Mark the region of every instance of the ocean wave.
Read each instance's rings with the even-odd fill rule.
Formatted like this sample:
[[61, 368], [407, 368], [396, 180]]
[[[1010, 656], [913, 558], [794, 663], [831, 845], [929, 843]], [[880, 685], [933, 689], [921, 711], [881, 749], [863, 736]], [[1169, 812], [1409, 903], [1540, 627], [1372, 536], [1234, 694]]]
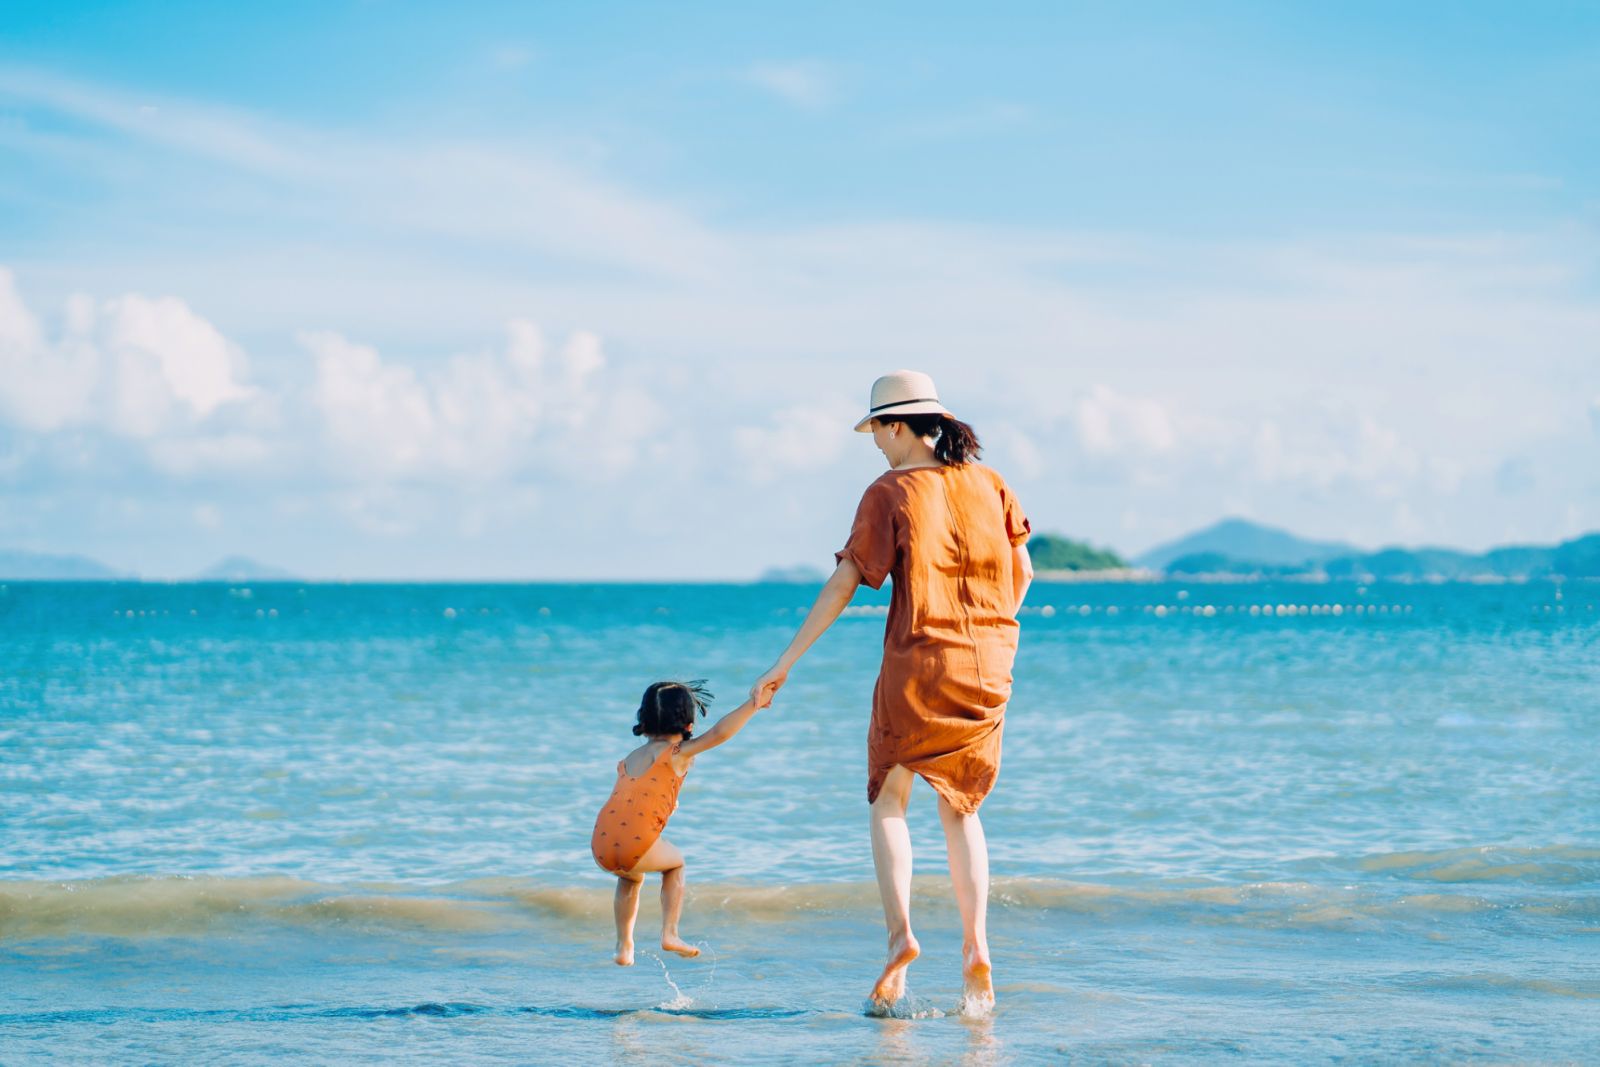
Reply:
[[[126, 938], [195, 936], [252, 922], [347, 933], [408, 931], [465, 935], [536, 928], [559, 937], [608, 921], [612, 891], [602, 886], [549, 886], [518, 878], [485, 878], [439, 886], [337, 885], [280, 877], [116, 877], [91, 881], [0, 882], [0, 942], [23, 942], [80, 936]], [[1005, 878], [994, 881], [992, 907], [1049, 914], [1267, 928], [1370, 928], [1512, 911], [1535, 919], [1593, 923], [1600, 914], [1600, 903], [1590, 897], [1429, 892], [1398, 895], [1375, 886], [1328, 885], [1302, 881], [1260, 882], [1233, 885], [1097, 884], [1046, 878]], [[750, 923], [808, 922], [835, 915], [875, 922], [880, 904], [875, 883], [863, 882], [778, 885], [690, 884], [690, 908], [726, 921]], [[954, 912], [948, 881], [935, 875], [915, 878], [912, 893], [919, 913]]]
[[1415, 880], [1449, 883], [1500, 882], [1560, 886], [1600, 883], [1600, 848], [1571, 845], [1555, 845], [1539, 847], [1517, 847], [1490, 845], [1430, 851], [1407, 851], [1369, 855], [1358, 860], [1356, 866], [1362, 871]]

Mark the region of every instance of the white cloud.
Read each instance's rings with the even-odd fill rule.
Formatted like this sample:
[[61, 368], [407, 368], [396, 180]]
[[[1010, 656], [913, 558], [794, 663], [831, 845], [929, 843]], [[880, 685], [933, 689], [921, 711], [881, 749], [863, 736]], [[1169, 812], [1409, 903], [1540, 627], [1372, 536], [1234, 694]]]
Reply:
[[639, 385], [610, 380], [603, 342], [595, 333], [578, 329], [554, 348], [530, 320], [512, 320], [498, 349], [417, 362], [386, 360], [377, 349], [330, 331], [304, 333], [299, 340], [312, 361], [273, 390], [248, 384], [244, 351], [180, 300], [127, 294], [98, 304], [83, 294], [69, 300], [58, 336], [51, 338], [20, 296], [11, 272], [0, 269], [0, 420], [44, 443], [69, 430], [89, 434], [50, 453], [79, 472], [139, 458], [160, 476], [187, 480], [223, 470], [280, 485], [329, 483], [350, 488], [344, 509], [368, 528], [394, 530], [415, 498], [383, 489], [390, 485], [429, 484], [438, 489], [477, 491], [533, 480], [616, 477], [653, 453], [649, 438], [661, 427], [662, 405]]
[[[807, 443], [795, 419], [820, 418], [832, 382], [858, 398], [875, 374], [901, 364], [928, 370], [1038, 499], [1096, 500], [1070, 516], [1109, 540], [1130, 503], [1153, 539], [1238, 508], [1290, 524], [1332, 513], [1381, 541], [1398, 497], [1458, 496], [1460, 504], [1414, 505], [1407, 518], [1441, 541], [1488, 529], [1495, 473], [1508, 454], [1540, 455], [1539, 490], [1524, 495], [1519, 536], [1537, 537], [1569, 497], [1600, 522], [1588, 447], [1600, 429], [1600, 397], [1588, 400], [1600, 314], [1592, 293], [1592, 231], [1583, 227], [1508, 235], [1320, 237], [1249, 244], [910, 220], [785, 228], [726, 224], [559, 161], [550, 146], [317, 131], [170, 99], [141, 116], [116, 91], [0, 76], [0, 93], [59, 120], [0, 128], [8, 149], [74, 174], [110, 173], [102, 223], [143, 204], [172, 234], [121, 258], [127, 239], [76, 249], [67, 238], [28, 277], [56, 305], [75, 289], [176, 294], [251, 345], [257, 384], [237, 351], [169, 309], [75, 300], [59, 328], [41, 326], [6, 279], [0, 286], [0, 416], [13, 430], [6, 470], [50, 454], [35, 435], [96, 426], [117, 437], [154, 430], [137, 453], [178, 479], [249, 467], [279, 471], [314, 456], [375, 527], [400, 530], [425, 503], [470, 484], [484, 496], [526, 478], [571, 478], [561, 498], [624, 514], [641, 486], [685, 470], [698, 447], [746, 493], [752, 477], [824, 493], [852, 439]], [[592, 323], [607, 342], [575, 336], [553, 349], [525, 322], [492, 352], [423, 359], [489, 324], [532, 312], [559, 328]], [[770, 64], [764, 88], [801, 107], [833, 99], [833, 73], [814, 65]], [[298, 364], [263, 346], [310, 323], [336, 324]], [[799, 410], [757, 418], [755, 400], [789, 394]], [[627, 493], [577, 486], [578, 475], [631, 479]], [[309, 509], [326, 508], [327, 486], [301, 487]], [[626, 376], [606, 366], [605, 349], [629, 355]], [[436, 497], [379, 490], [423, 481]], [[188, 240], [215, 221], [227, 240]], [[270, 220], [268, 234], [236, 225], [242, 217]], [[304, 270], [305, 248], [318, 248], [319, 270]], [[1188, 492], [1188, 512], [1164, 506]]]
[[1363, 413], [1345, 419], [1317, 418], [1315, 413], [1307, 413], [1294, 420], [1286, 433], [1276, 419], [1263, 420], [1256, 429], [1254, 445], [1255, 474], [1264, 482], [1291, 482], [1310, 487], [1324, 488], [1341, 479], [1372, 484], [1384, 497], [1397, 497], [1422, 469], [1422, 459], [1416, 449], [1403, 442], [1398, 432]]
[[48, 106], [130, 136], [156, 142], [194, 154], [281, 175], [300, 171], [307, 162], [284, 150], [281, 131], [264, 130], [259, 122], [244, 121], [237, 113], [184, 100], [163, 100], [152, 104], [148, 93], [136, 96], [37, 71], [0, 66], [0, 94], [22, 103]]
[[109, 409], [113, 426], [129, 436], [150, 438], [172, 422], [175, 415], [202, 420], [223, 404], [248, 398], [250, 391], [239, 382], [247, 366], [244, 354], [208, 322], [191, 311], [182, 301], [170, 297], [153, 299], [131, 294], [107, 302], [101, 314], [99, 334], [101, 348], [113, 370]]
[[[579, 330], [552, 354], [535, 325], [518, 319], [508, 324], [505, 348], [498, 352], [458, 355], [429, 370], [384, 360], [373, 346], [356, 344], [332, 332], [308, 333], [300, 339], [317, 363], [311, 397], [335, 462], [328, 470], [335, 478], [373, 482], [426, 480], [488, 484], [539, 474], [562, 476], [561, 461], [581, 452], [598, 468], [614, 473], [633, 464], [639, 439], [654, 426], [655, 406], [637, 390], [598, 384], [607, 363], [599, 337]], [[602, 427], [595, 418], [603, 397], [612, 420]]]
[[831, 103], [835, 91], [833, 75], [825, 65], [812, 61], [766, 61], [753, 64], [741, 73], [742, 79], [793, 106], [809, 110], [819, 109]]
[[75, 426], [96, 426], [129, 438], [149, 439], [166, 431], [191, 427], [226, 404], [250, 398], [251, 390], [241, 382], [247, 368], [244, 353], [180, 300], [128, 294], [96, 307], [90, 298], [78, 294], [68, 301], [59, 338], [51, 341], [23, 302], [10, 272], [0, 267], [0, 407], [15, 423], [40, 432]]
[[849, 439], [840, 429], [851, 427], [860, 416], [859, 409], [841, 400], [815, 404], [796, 404], [782, 407], [762, 416], [757, 424], [736, 427], [733, 435], [745, 476], [757, 484], [766, 484], [793, 473], [820, 470], [839, 460]]
[[89, 326], [81, 320], [92, 314], [80, 300], [70, 304], [68, 334], [58, 344], [47, 343], [40, 324], [23, 302], [11, 272], [0, 267], [0, 410], [16, 423], [31, 430], [47, 431], [79, 421], [86, 415], [99, 372], [99, 355], [85, 339]]
[[1173, 448], [1177, 439], [1172, 419], [1165, 405], [1151, 398], [1123, 395], [1104, 385], [1096, 385], [1076, 402], [1074, 425], [1079, 443], [1087, 453], [1099, 456], [1122, 452], [1163, 453]]

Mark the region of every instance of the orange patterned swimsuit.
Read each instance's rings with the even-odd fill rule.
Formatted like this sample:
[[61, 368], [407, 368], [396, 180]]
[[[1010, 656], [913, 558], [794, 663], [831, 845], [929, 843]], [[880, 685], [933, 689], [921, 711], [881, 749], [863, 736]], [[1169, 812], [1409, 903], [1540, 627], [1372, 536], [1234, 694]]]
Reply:
[[619, 874], [632, 870], [659, 838], [676, 807], [682, 778], [673, 772], [671, 757], [679, 752], [680, 742], [662, 748], [648, 769], [639, 776], [627, 775], [624, 761], [619, 761], [617, 782], [609, 799], [598, 814], [591, 841], [591, 849], [597, 863], [610, 873]]

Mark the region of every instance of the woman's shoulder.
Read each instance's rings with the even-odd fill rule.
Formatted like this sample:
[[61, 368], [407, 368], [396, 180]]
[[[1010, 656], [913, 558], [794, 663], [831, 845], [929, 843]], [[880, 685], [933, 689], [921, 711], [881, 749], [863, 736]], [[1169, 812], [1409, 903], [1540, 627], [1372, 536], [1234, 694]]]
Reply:
[[983, 487], [991, 487], [1002, 492], [1009, 492], [1009, 488], [1003, 476], [995, 468], [974, 460], [961, 465], [957, 468], [971, 484]]
[[907, 493], [902, 471], [888, 469], [867, 486], [862, 495], [862, 503], [875, 502], [888, 503], [903, 499]]
[[988, 464], [977, 461], [972, 461], [967, 465], [977, 471], [981, 472], [981, 476], [986, 477], [999, 484], [1004, 485], [1005, 480], [999, 471]]

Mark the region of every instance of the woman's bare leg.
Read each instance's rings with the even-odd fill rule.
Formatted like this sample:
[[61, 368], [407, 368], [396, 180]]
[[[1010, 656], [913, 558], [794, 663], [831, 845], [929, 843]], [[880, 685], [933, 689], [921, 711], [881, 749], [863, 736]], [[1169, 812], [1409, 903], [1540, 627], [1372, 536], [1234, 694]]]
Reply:
[[989, 866], [985, 835], [977, 813], [961, 814], [942, 797], [939, 801], [939, 811], [946, 838], [951, 877], [963, 925], [963, 949], [964, 1011], [975, 1013], [987, 1011], [994, 1003], [990, 958], [986, 935], [986, 919], [989, 884]]
[[890, 770], [870, 810], [871, 836], [875, 868], [884, 910], [888, 941], [888, 958], [884, 970], [869, 997], [878, 1008], [887, 1009], [904, 995], [906, 969], [921, 951], [910, 926], [910, 894], [912, 871], [912, 851], [906, 811], [914, 775], [907, 768], [898, 765]]
[[633, 932], [638, 909], [642, 876], [629, 872], [617, 875], [617, 884], [614, 900], [614, 916], [617, 937], [614, 959], [619, 966], [631, 966], [634, 962]]

